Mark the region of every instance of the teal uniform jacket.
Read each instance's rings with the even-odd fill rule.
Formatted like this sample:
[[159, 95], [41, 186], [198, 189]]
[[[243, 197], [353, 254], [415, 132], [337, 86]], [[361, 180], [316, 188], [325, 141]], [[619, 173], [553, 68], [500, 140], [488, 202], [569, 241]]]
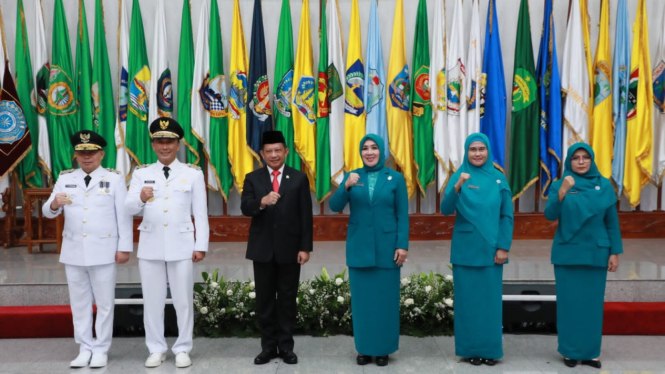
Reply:
[[[496, 247], [494, 247], [487, 241], [476, 227], [459, 212], [456, 214], [451, 246], [451, 260], [452, 265], [473, 266], [479, 267], [484, 266], [493, 266], [496, 252], [499, 248], [509, 251], [512, 243], [513, 225], [513, 212], [511, 191], [507, 190], [501, 190], [501, 206], [499, 219], [499, 230]], [[455, 193], [446, 194], [440, 206], [441, 214], [450, 215], [456, 211], [456, 205], [459, 198], [459, 194]]]
[[[569, 241], [564, 240], [559, 226], [556, 231], [552, 248], [551, 261], [553, 265], [581, 265], [607, 267], [610, 255], [623, 253], [623, 248], [616, 205], [611, 205], [606, 209], [604, 214], [598, 214], [589, 218]], [[554, 221], [560, 219], [565, 221], [566, 215], [561, 213], [567, 200], [560, 201], [556, 195], [552, 195], [548, 200], [544, 214], [547, 220]]]
[[347, 191], [344, 186], [350, 173], [346, 175], [340, 186], [330, 200], [330, 208], [336, 212], [342, 211], [346, 205], [350, 204], [350, 216], [348, 226], [346, 245], [346, 251], [347, 267], [375, 267], [391, 269], [398, 267], [394, 261], [395, 250], [399, 248], [408, 250], [409, 232], [408, 199], [405, 180], [401, 173], [384, 166], [379, 172], [371, 201], [369, 196], [368, 175], [363, 168], [352, 171], [360, 176], [358, 183], [363, 186], [353, 186]]

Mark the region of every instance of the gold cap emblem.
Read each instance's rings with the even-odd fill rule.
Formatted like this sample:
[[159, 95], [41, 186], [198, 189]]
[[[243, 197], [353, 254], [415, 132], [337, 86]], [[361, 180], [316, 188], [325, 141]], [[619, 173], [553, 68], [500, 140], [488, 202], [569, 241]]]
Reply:
[[169, 124], [167, 120], [160, 120], [160, 127], [162, 130], [166, 130], [168, 128], [168, 124]]
[[90, 140], [90, 133], [81, 133], [80, 136], [81, 142], [84, 143], [88, 143]]

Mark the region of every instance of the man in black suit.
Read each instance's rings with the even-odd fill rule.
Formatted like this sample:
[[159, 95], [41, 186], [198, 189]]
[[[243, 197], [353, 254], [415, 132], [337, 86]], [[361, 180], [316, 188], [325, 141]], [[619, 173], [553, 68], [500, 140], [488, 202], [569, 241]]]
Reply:
[[264, 364], [277, 357], [281, 357], [286, 364], [297, 364], [297, 357], [293, 350], [294, 345], [293, 332], [296, 316], [296, 302], [301, 265], [307, 262], [313, 247], [313, 214], [307, 175], [284, 164], [288, 151], [283, 134], [279, 131], [268, 131], [263, 134], [261, 155], [267, 165], [246, 175], [241, 200], [241, 210], [244, 215], [252, 217], [247, 248], [246, 258], [253, 261], [256, 290], [257, 314], [262, 336], [261, 340], [262, 352], [253, 360], [256, 365]]

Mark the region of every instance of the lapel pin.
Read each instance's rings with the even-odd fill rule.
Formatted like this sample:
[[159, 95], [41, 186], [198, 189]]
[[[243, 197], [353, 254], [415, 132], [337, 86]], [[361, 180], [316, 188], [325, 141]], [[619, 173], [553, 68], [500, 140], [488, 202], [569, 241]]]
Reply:
[[600, 186], [595, 186], [596, 191], [597, 190], [600, 190], [601, 189]]
[[501, 183], [501, 182], [498, 178], [496, 182], [499, 184]]
[[187, 180], [183, 179], [182, 178], [181, 183], [186, 183], [186, 181]]
[[392, 176], [388, 176], [387, 180], [392, 180]]
[[289, 179], [289, 175], [286, 175], [286, 179]]

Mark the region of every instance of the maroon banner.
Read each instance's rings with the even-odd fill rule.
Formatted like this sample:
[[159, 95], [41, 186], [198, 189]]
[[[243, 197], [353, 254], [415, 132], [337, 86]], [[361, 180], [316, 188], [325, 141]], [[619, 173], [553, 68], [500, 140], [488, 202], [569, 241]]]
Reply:
[[0, 177], [4, 177], [7, 173], [12, 171], [31, 149], [32, 145], [30, 133], [18, 96], [14, 81], [9, 70], [8, 62], [5, 67], [0, 105]]

